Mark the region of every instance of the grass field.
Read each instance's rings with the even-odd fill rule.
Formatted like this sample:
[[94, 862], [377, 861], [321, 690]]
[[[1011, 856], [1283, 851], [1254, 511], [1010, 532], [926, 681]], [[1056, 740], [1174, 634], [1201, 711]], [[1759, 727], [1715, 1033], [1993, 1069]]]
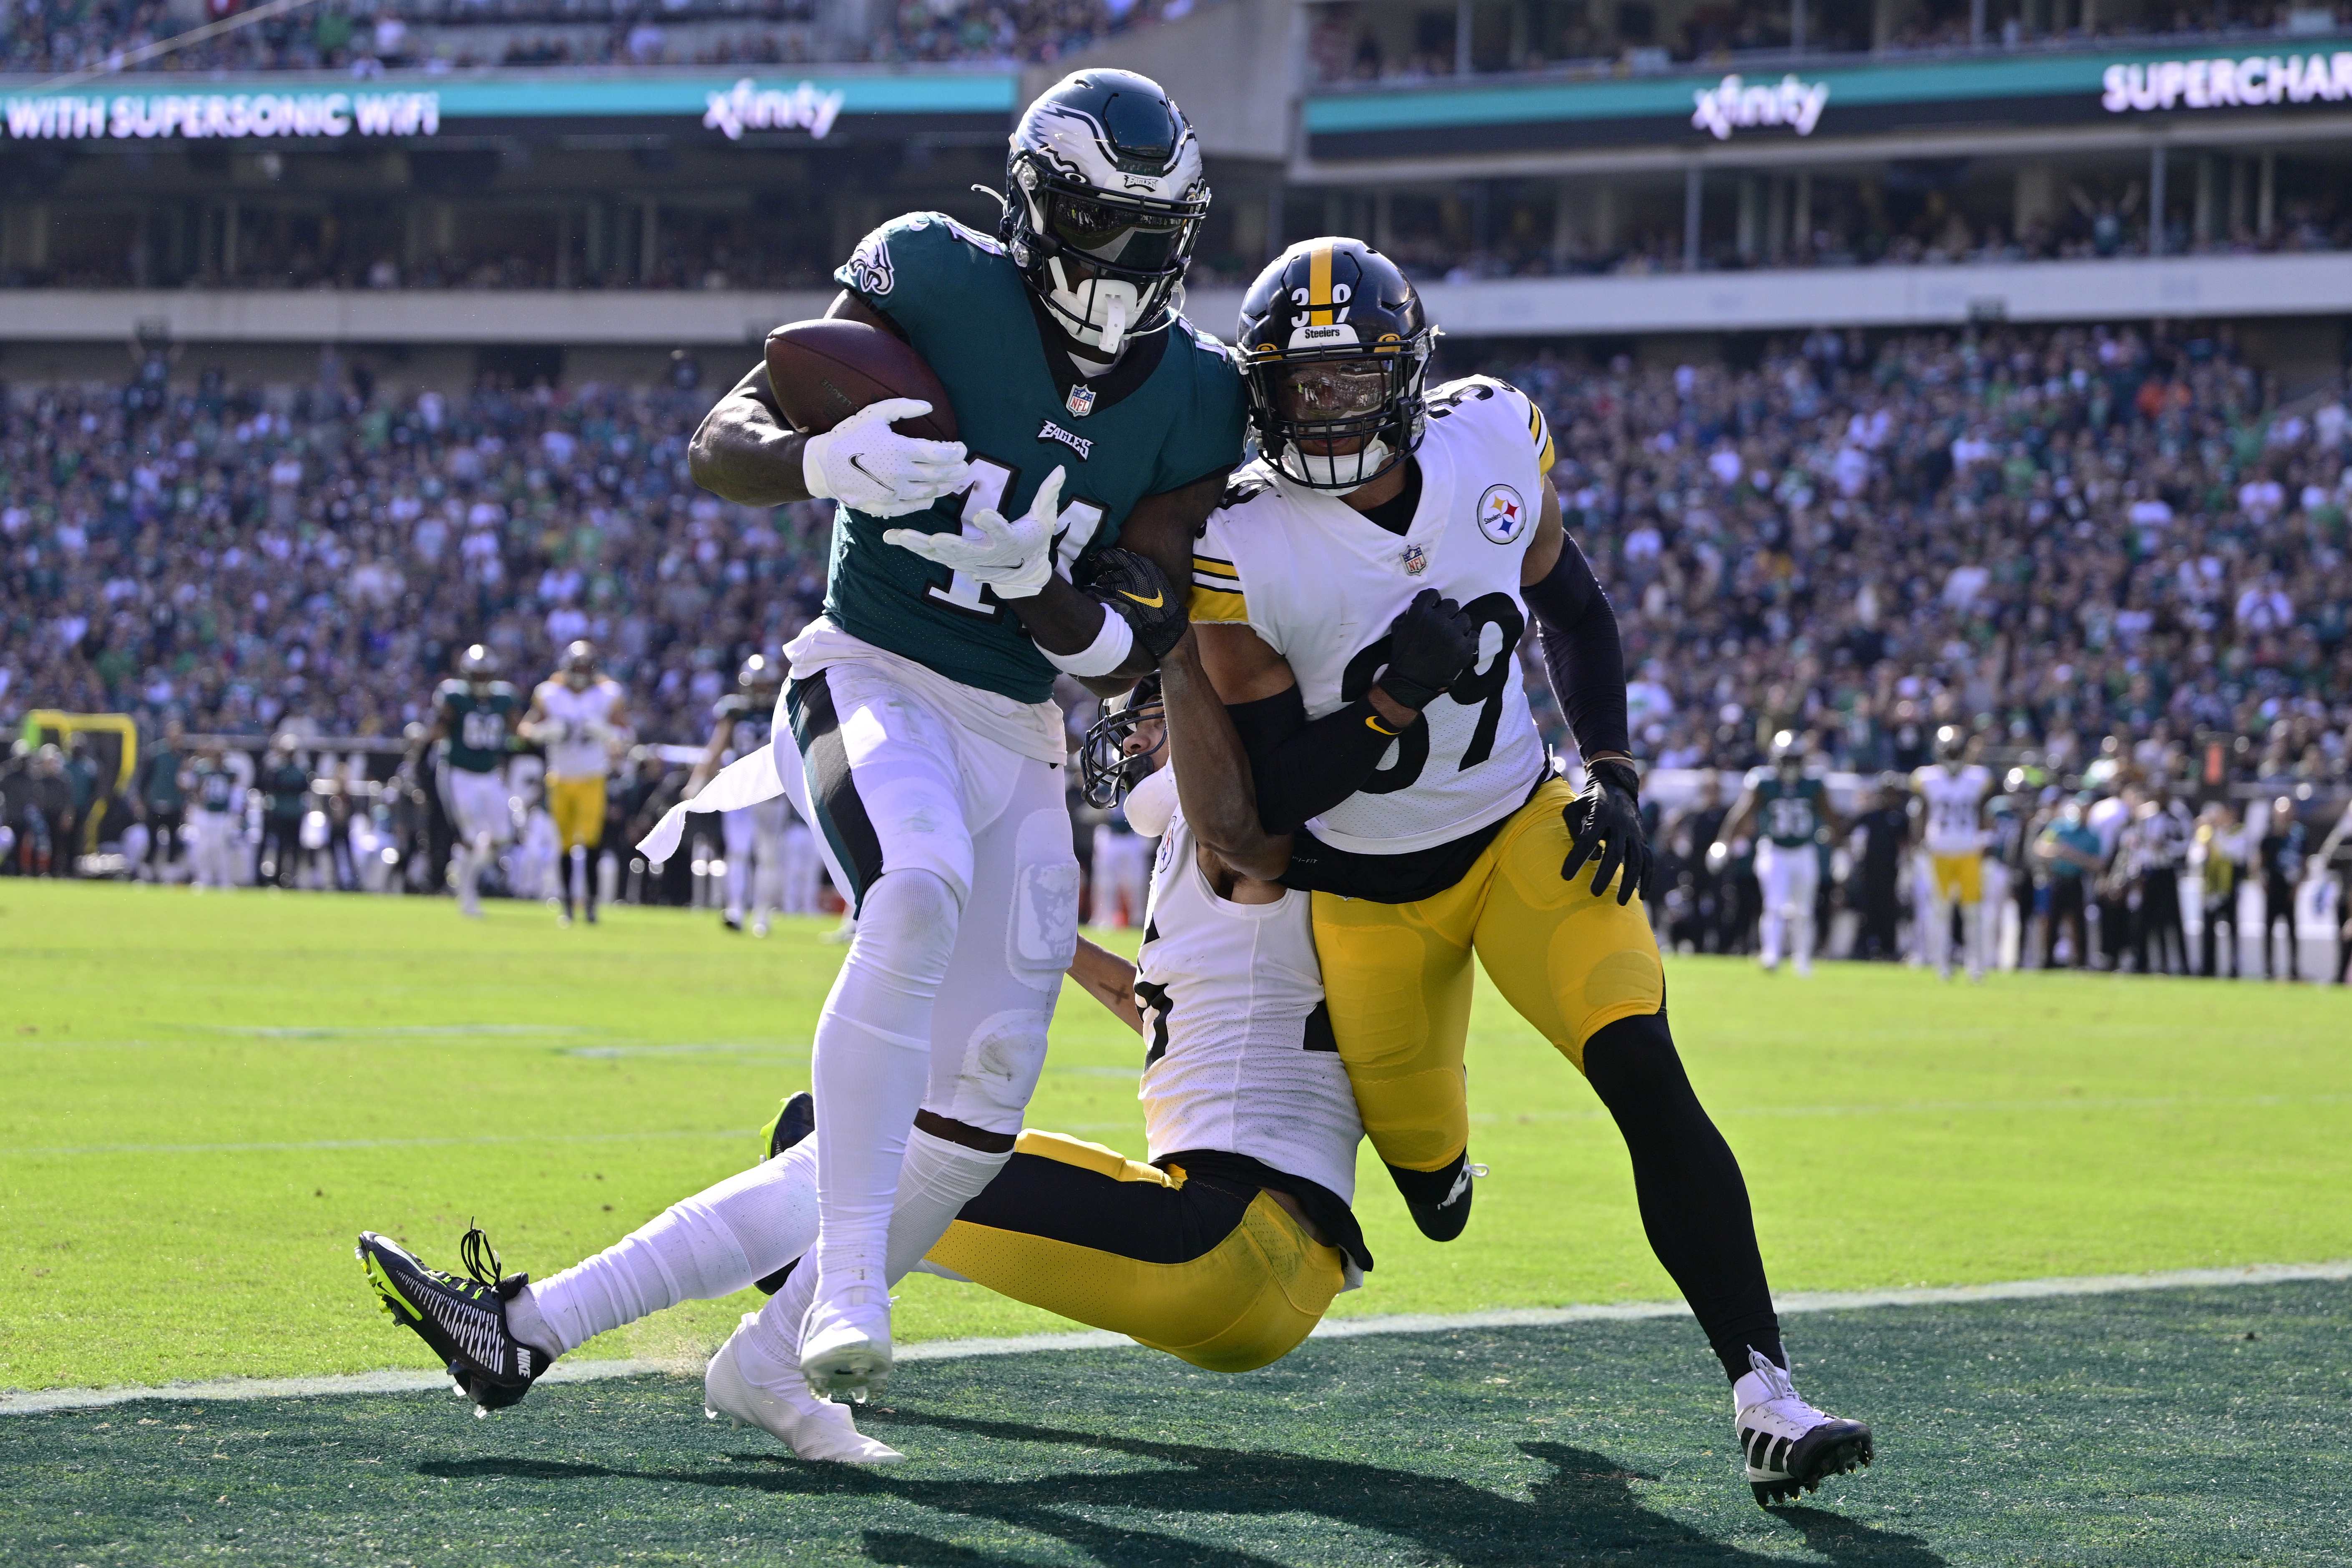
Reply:
[[[1318, 1341], [1268, 1372], [1220, 1381], [1142, 1352], [1091, 1352], [910, 1365], [876, 1429], [919, 1453], [887, 1477], [814, 1476], [746, 1437], [705, 1432], [689, 1383], [661, 1377], [542, 1389], [523, 1411], [478, 1427], [454, 1400], [383, 1395], [1, 1416], [0, 1562], [444, 1559], [446, 1542], [481, 1561], [769, 1560], [783, 1551], [909, 1563], [1047, 1562], [2345, 1562], [2347, 1290], [2324, 1284], [2057, 1302], [1854, 1311], [1796, 1319], [1790, 1339], [1813, 1392], [1877, 1424], [1887, 1463], [1776, 1524], [1730, 1476], [1722, 1384], [1685, 1321]], [[541, 909], [505, 904], [470, 926], [446, 902], [0, 882], [0, 1390], [421, 1367], [421, 1348], [376, 1313], [350, 1254], [353, 1232], [377, 1227], [452, 1267], [457, 1234], [478, 1218], [515, 1268], [552, 1272], [756, 1155], [752, 1131], [806, 1075], [810, 1027], [840, 953], [799, 922], [758, 943], [678, 912], [619, 910], [599, 929], [558, 931]], [[2003, 975], [1973, 991], [1895, 969], [1828, 966], [1805, 984], [1731, 961], [1675, 960], [1670, 980], [1683, 1054], [1746, 1168], [1776, 1287], [1815, 1291], [2352, 1257], [2352, 1005], [2340, 991], [2082, 976]], [[1486, 993], [1472, 1041], [1473, 1156], [1491, 1165], [1468, 1236], [1444, 1249], [1420, 1241], [1374, 1165], [1359, 1205], [1380, 1267], [1340, 1313], [1439, 1312], [1671, 1297], [1642, 1239], [1621, 1143], [1579, 1078]], [[1136, 1040], [1075, 990], [1066, 999], [1032, 1121], [1140, 1153]], [[898, 1309], [902, 1340], [1017, 1333], [1069, 1325], [967, 1288], [918, 1277]], [[682, 1308], [580, 1352], [692, 1367], [747, 1302]]]

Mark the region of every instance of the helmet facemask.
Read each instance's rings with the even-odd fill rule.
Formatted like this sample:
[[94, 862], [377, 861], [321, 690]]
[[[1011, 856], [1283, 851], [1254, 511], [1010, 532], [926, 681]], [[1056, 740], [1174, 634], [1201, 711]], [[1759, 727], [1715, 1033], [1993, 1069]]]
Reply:
[[1426, 425], [1423, 392], [1428, 350], [1426, 339], [1409, 344], [1273, 355], [1246, 365], [1253, 421], [1268, 460], [1286, 477], [1315, 490], [1350, 492], [1381, 477], [1418, 447]]
[[1129, 338], [1166, 330], [1181, 309], [1182, 279], [1209, 205], [1205, 184], [1197, 184], [1190, 197], [1176, 201], [1149, 200], [1085, 184], [1055, 173], [1042, 158], [1024, 151], [1013, 157], [1012, 200], [1005, 206], [1006, 239], [1044, 301], [1073, 340], [1114, 359]]
[[[1086, 803], [1103, 811], [1119, 803], [1134, 786], [1154, 771], [1152, 760], [1167, 747], [1164, 704], [1156, 675], [1144, 678], [1129, 693], [1105, 701], [1101, 715], [1087, 732], [1081, 753], [1081, 770]], [[1149, 726], [1158, 729], [1147, 746], [1131, 743]]]

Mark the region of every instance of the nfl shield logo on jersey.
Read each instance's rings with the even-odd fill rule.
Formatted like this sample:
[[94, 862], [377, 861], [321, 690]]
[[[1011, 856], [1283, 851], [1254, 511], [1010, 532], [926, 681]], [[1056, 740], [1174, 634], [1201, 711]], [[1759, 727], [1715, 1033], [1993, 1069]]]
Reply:
[[1097, 395], [1092, 388], [1082, 384], [1073, 386], [1068, 393], [1066, 405], [1067, 410], [1074, 417], [1084, 417], [1090, 414], [1095, 403]]
[[1519, 492], [1507, 483], [1489, 486], [1479, 499], [1477, 525], [1484, 535], [1496, 543], [1509, 544], [1520, 534], [1527, 521], [1527, 510]]
[[1418, 545], [1409, 545], [1403, 552], [1402, 559], [1403, 568], [1408, 575], [1419, 575], [1426, 569], [1427, 562], [1424, 551]]

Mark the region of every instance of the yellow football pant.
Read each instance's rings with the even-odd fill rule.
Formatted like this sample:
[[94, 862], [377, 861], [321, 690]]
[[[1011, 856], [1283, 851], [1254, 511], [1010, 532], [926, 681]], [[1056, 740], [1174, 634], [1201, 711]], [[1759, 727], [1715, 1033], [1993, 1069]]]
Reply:
[[1370, 1140], [1384, 1162], [1411, 1171], [1442, 1170], [1467, 1147], [1467, 1119], [1464, 1057], [1476, 957], [1507, 1001], [1581, 1071], [1583, 1047], [1593, 1034], [1617, 1019], [1655, 1013], [1664, 1003], [1661, 959], [1640, 900], [1619, 906], [1613, 883], [1598, 898], [1590, 891], [1590, 866], [1572, 880], [1559, 875], [1571, 846], [1561, 813], [1575, 795], [1562, 780], [1540, 786], [1456, 886], [1418, 902], [1392, 905], [1318, 892], [1313, 897], [1314, 928], [1334, 1033]]
[[601, 776], [562, 777], [550, 775], [546, 781], [549, 809], [564, 851], [580, 845], [593, 849], [600, 845], [606, 810], [606, 779]]
[[1244, 1372], [1276, 1362], [1306, 1338], [1344, 1283], [1341, 1253], [1312, 1240], [1291, 1215], [1262, 1190], [1245, 1200], [1188, 1181], [1181, 1167], [1164, 1172], [1098, 1145], [1051, 1133], [1024, 1131], [1006, 1172], [965, 1214], [985, 1213], [990, 1224], [959, 1217], [926, 1258], [1002, 1295], [1115, 1332], [1212, 1372]]

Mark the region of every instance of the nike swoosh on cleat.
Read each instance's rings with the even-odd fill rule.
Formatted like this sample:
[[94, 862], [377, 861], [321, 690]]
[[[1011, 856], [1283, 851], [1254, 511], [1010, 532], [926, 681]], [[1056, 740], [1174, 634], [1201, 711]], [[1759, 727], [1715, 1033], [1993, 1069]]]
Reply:
[[1121, 590], [1120, 595], [1147, 608], [1159, 608], [1164, 605], [1164, 594], [1156, 595], [1149, 599], [1127, 591]]

